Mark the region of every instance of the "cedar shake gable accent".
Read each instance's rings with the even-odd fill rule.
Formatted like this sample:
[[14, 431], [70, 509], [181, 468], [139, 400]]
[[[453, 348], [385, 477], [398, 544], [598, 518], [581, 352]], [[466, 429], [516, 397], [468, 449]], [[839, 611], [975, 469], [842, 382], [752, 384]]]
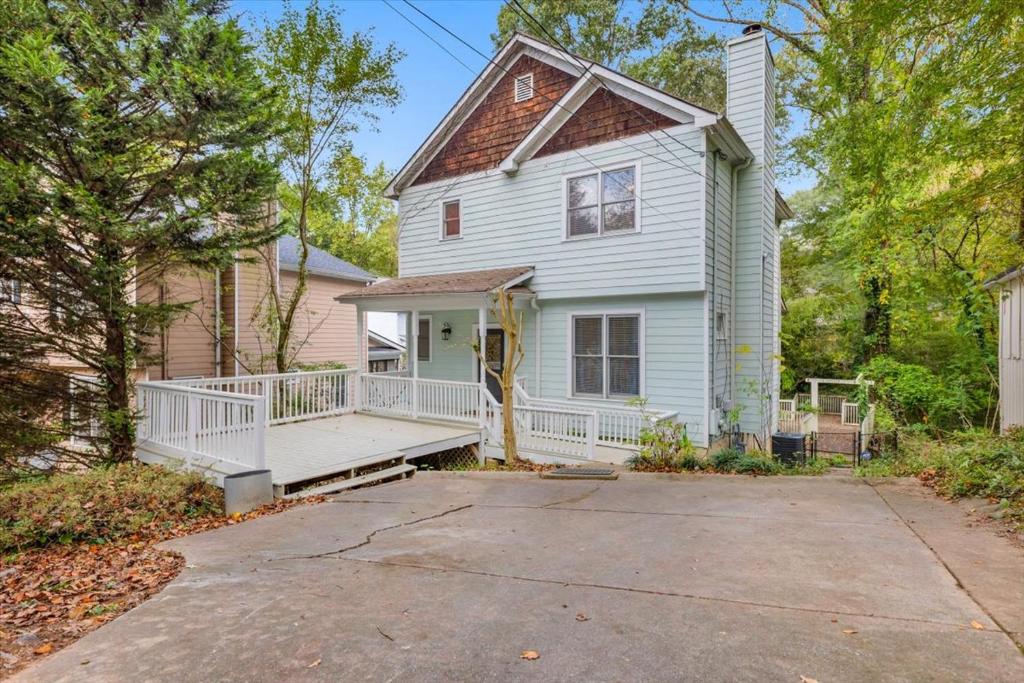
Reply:
[[[575, 76], [525, 54], [518, 58], [411, 184], [415, 185], [494, 168], [512, 151], [577, 80]], [[514, 87], [515, 77], [533, 73], [533, 97], [518, 103], [514, 101]]]
[[602, 87], [593, 93], [587, 100], [551, 138], [534, 154], [535, 158], [598, 144], [678, 125], [678, 121], [609, 91]]

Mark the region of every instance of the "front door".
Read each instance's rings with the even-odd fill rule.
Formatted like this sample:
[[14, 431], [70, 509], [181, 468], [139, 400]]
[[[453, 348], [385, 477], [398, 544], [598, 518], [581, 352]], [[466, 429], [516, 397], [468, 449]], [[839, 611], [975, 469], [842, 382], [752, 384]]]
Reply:
[[[504, 332], [499, 329], [489, 329], [486, 334], [485, 349], [485, 360], [488, 367], [500, 375], [503, 369], [505, 349], [504, 344]], [[486, 385], [489, 391], [499, 403], [503, 400], [500, 382], [489, 373], [486, 373]]]

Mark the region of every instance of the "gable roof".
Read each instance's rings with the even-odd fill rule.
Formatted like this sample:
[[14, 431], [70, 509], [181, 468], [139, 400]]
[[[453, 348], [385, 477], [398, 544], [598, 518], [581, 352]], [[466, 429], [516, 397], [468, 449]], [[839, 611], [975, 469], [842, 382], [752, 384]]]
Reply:
[[[376, 281], [378, 277], [352, 264], [309, 244], [306, 266], [309, 273], [323, 276], [369, 283]], [[279, 266], [280, 270], [297, 271], [298, 267], [301, 244], [299, 239], [290, 235], [283, 235], [277, 241], [278, 248]]]
[[750, 156], [749, 150], [730, 125], [721, 126], [725, 119], [720, 114], [668, 94], [607, 67], [566, 52], [534, 38], [516, 32], [467, 89], [438, 125], [390, 182], [384, 192], [387, 197], [396, 198], [403, 189], [413, 183], [426, 166], [451, 138], [501, 78], [523, 54], [574, 75], [578, 81], [555, 103], [551, 103], [548, 112], [501, 164], [501, 168], [508, 173], [514, 172], [519, 163], [537, 151], [576, 110], [585, 103], [597, 88], [603, 87], [618, 95], [682, 123], [692, 123], [698, 127], [712, 127], [726, 142], [726, 152], [741, 156]]
[[1017, 267], [1012, 267], [993, 277], [985, 281], [983, 285], [985, 289], [990, 289], [1001, 284], [1015, 279], [1019, 277], [1024, 277], [1024, 266]]

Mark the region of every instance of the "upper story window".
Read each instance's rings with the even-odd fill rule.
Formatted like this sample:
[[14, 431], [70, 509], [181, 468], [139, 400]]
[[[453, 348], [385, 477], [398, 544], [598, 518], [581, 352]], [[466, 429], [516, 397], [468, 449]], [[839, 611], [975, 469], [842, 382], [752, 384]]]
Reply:
[[0, 279], [0, 302], [8, 302], [19, 305], [22, 301], [21, 294], [21, 282], [15, 279]]
[[532, 98], [534, 94], [533, 77], [533, 73], [528, 73], [514, 78], [514, 102], [518, 103]]
[[638, 228], [636, 166], [601, 171], [566, 179], [566, 238], [573, 238], [608, 234], [636, 232]]
[[442, 203], [441, 218], [441, 239], [453, 239], [461, 237], [461, 204], [460, 200], [447, 201]]

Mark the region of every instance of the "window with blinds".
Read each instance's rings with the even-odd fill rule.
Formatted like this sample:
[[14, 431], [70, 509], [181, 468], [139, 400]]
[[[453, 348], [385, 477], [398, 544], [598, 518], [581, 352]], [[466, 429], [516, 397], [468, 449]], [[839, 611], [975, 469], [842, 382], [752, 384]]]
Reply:
[[641, 370], [640, 347], [640, 315], [603, 314], [574, 316], [572, 334], [573, 395], [609, 398], [640, 396], [640, 376]]
[[592, 173], [567, 179], [566, 194], [566, 237], [573, 238], [609, 234], [637, 232], [636, 193], [636, 167], [631, 167]]
[[431, 360], [431, 318], [421, 318], [418, 320], [417, 343], [417, 360], [428, 362]]

